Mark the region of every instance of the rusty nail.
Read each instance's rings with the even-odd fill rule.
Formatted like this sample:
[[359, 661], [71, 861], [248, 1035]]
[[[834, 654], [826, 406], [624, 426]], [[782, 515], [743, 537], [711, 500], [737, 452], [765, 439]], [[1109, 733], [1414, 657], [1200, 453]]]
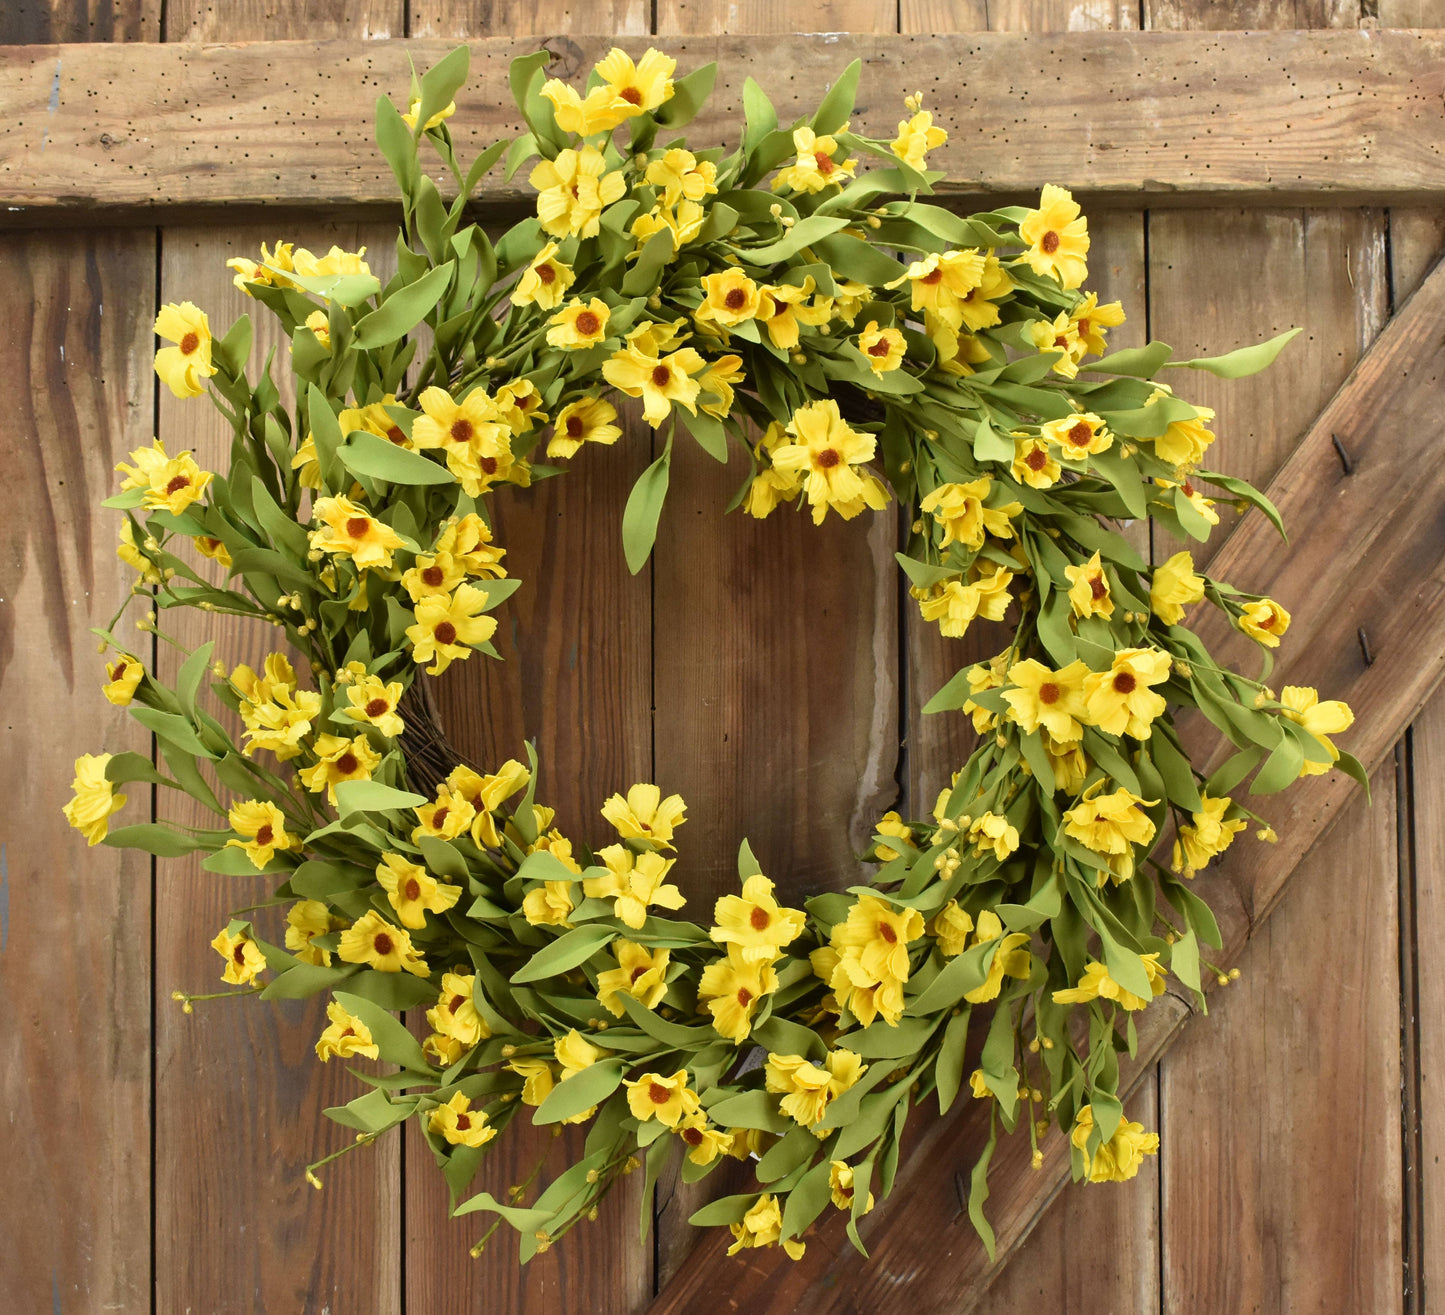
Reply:
[[1375, 659], [1370, 646], [1367, 634], [1363, 626], [1357, 630], [1357, 637], [1364, 662], [1367, 667], [1373, 666]]
[[1338, 435], [1332, 433], [1331, 437], [1333, 445], [1345, 474], [1352, 475], [1354, 471], [1354, 463]]

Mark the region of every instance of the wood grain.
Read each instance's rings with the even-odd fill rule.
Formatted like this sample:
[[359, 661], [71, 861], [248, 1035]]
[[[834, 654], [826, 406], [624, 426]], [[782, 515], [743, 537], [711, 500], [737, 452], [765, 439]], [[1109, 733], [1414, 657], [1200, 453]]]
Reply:
[[0, 46], [51, 43], [159, 41], [162, 0], [9, 0], [0, 10]]
[[[1438, 189], [1445, 121], [1432, 107], [1445, 89], [1445, 34], [1360, 31], [1297, 33], [982, 33], [965, 35], [780, 37], [763, 50], [751, 37], [674, 37], [661, 43], [687, 66], [718, 60], [720, 93], [688, 132], [695, 144], [735, 140], [742, 79], [755, 73], [787, 118], [817, 103], [824, 88], [855, 55], [868, 61], [858, 127], [892, 136], [899, 90], [924, 88], [940, 118], [969, 126], [935, 157], [959, 195], [1015, 196], [1062, 177], [1085, 196], [1190, 206], [1204, 193], [1278, 206], [1298, 197], [1391, 204], [1423, 199]], [[29, 208], [198, 206], [223, 203], [390, 206], [393, 182], [371, 139], [377, 93], [405, 94], [409, 55], [423, 68], [447, 53], [448, 41], [349, 41], [239, 45], [43, 46], [0, 49], [0, 201], [11, 224], [23, 224]], [[516, 128], [504, 77], [510, 57], [535, 47], [536, 40], [495, 37], [472, 42], [473, 75], [451, 128], [469, 154]], [[557, 38], [560, 76], [576, 74], [603, 53], [612, 38]], [[499, 203], [523, 198], [521, 182], [505, 186], [498, 175], [480, 194]]]
[[[168, 998], [171, 990], [220, 991], [218, 961], [207, 943], [235, 908], [270, 892], [267, 878], [218, 878], [184, 859], [158, 865], [156, 924], [157, 1035], [156, 1308], [159, 1315], [179, 1315], [188, 1310], [240, 1315], [260, 1309], [398, 1312], [400, 1299], [399, 1139], [389, 1137], [328, 1167], [320, 1193], [304, 1183], [304, 1165], [346, 1145], [351, 1134], [323, 1117], [322, 1110], [359, 1095], [358, 1084], [339, 1065], [319, 1065], [311, 1049], [324, 1024], [325, 999], [261, 1004], [249, 999], [201, 1004], [189, 1018]], [[277, 239], [272, 229], [174, 227], [162, 235], [161, 301], [193, 300], [209, 313], [214, 330], [221, 331], [242, 311], [251, 312], [256, 332], [253, 369], [279, 339], [273, 319], [236, 289], [224, 261]], [[189, 647], [214, 638], [221, 661], [255, 665], [277, 644], [276, 631], [185, 610], [166, 614], [166, 629]], [[163, 389], [158, 432], [172, 450], [194, 447], [203, 468], [223, 463], [231, 440], [220, 416], [202, 398], [179, 402]], [[312, 249], [367, 246], [383, 278], [389, 254], [386, 230], [313, 224], [293, 235]], [[256, 915], [273, 941], [282, 934], [281, 910]], [[282, 341], [276, 377], [290, 383]]]
[[[1315, 685], [1349, 701], [1359, 718], [1346, 744], [1373, 771], [1384, 759], [1445, 672], [1445, 472], [1428, 455], [1434, 442], [1431, 424], [1445, 372], [1445, 344], [1432, 328], [1445, 310], [1445, 273], [1437, 270], [1392, 320], [1270, 486], [1269, 494], [1299, 532], [1287, 557], [1271, 544], [1263, 518], [1246, 520], [1230, 537], [1216, 562], [1221, 574], [1247, 588], [1268, 587], [1292, 599], [1298, 633], [1274, 679]], [[915, 1245], [922, 1229], [933, 1228], [953, 1193], [952, 1170], [968, 1162], [978, 1123], [965, 1115], [937, 1123], [916, 1140], [901, 1171], [909, 1190], [875, 1213], [865, 1236], [874, 1257], [867, 1265], [842, 1252], [843, 1244], [829, 1228], [820, 1229], [820, 1252], [839, 1252], [824, 1285], [808, 1261], [785, 1272], [761, 1262], [745, 1270], [721, 1271], [721, 1243], [703, 1244], [656, 1305], [656, 1310], [686, 1310], [690, 1295], [708, 1290], [728, 1272], [734, 1296], [749, 1310], [790, 1309], [786, 1302], [804, 1302], [813, 1310], [849, 1309], [840, 1298], [883, 1313], [916, 1309], [945, 1292], [965, 1311], [992, 1268], [970, 1231], [956, 1228], [939, 1237], [924, 1266]], [[1272, 908], [1306, 851], [1320, 842], [1357, 788], [1340, 772], [1305, 779], [1268, 806], [1281, 843], [1234, 851], [1218, 872], [1203, 873], [1195, 884], [1217, 913], [1230, 963]], [[992, 1212], [1004, 1259], [1063, 1180], [1064, 1156], [1047, 1157], [1039, 1175], [1022, 1171], [1028, 1147], [1011, 1138], [995, 1160], [1000, 1191]], [[1178, 1032], [1183, 1009], [1151, 1008], [1140, 1025], [1139, 1069], [1142, 1075]], [[1334, 454], [1329, 435], [1344, 428], [1356, 436], [1358, 461], [1347, 477]], [[1369, 584], [1317, 568], [1321, 560], [1359, 561], [1370, 555]], [[1350, 640], [1362, 624], [1375, 639], [1374, 664], [1367, 667]], [[1221, 639], [1207, 624], [1198, 627], [1213, 648]]]
[[[525, 760], [524, 741], [534, 741], [540, 762], [537, 800], [555, 808], [564, 834], [601, 846], [610, 838], [598, 811], [606, 796], [653, 777], [653, 625], [651, 568], [629, 576], [621, 549], [621, 513], [632, 484], [651, 459], [650, 432], [629, 409], [617, 445], [584, 450], [566, 473], [526, 491], [508, 490], [496, 496], [497, 540], [508, 548], [508, 571], [525, 582], [504, 607], [496, 645], [505, 661], [454, 664], [438, 687], [442, 716], [457, 748], [491, 769], [510, 756]], [[514, 1234], [503, 1228], [477, 1260], [467, 1250], [481, 1231], [476, 1217], [458, 1222], [447, 1218], [447, 1191], [418, 1129], [408, 1127], [406, 1172], [406, 1309], [421, 1312], [494, 1311], [508, 1315], [552, 1315], [559, 1310], [595, 1310], [601, 1315], [622, 1315], [644, 1302], [652, 1290], [652, 1244], [637, 1241], [641, 1176], [629, 1177], [607, 1195], [596, 1222], [581, 1224], [557, 1245], [520, 1268]], [[619, 17], [639, 29], [622, 4], [582, 10], [558, 0], [530, 6], [425, 0], [425, 23], [456, 37], [499, 36], [606, 24]], [[535, 1128], [520, 1118], [492, 1148], [476, 1184], [501, 1198], [546, 1156], [545, 1170], [532, 1196], [581, 1154], [586, 1128]]]
[[[870, 0], [656, 0], [656, 30], [659, 35], [788, 35], [796, 33], [867, 33], [892, 34], [898, 31], [895, 6]], [[789, 66], [784, 62], [774, 66], [780, 69]]]
[[[7, 803], [0, 829], [0, 1089], [0, 1160], [8, 1169], [0, 1202], [0, 1234], [5, 1240], [5, 1303], [16, 1310], [150, 1311], [151, 863], [146, 854], [87, 846], [61, 815], [77, 754], [149, 750], [149, 736], [100, 696], [104, 664], [86, 627], [107, 625], [134, 577], [114, 556], [115, 517], [97, 507], [116, 487], [113, 463], [149, 439], [152, 389], [150, 319], [156, 241], [152, 233], [8, 235], [0, 241], [0, 300], [8, 309], [0, 362], [14, 404], [0, 448], [10, 510], [0, 530], [0, 717], [6, 750], [0, 763], [0, 793]], [[150, 788], [132, 785], [118, 825], [150, 819]], [[148, 638], [133, 632], [136, 656], [150, 657]]]
[[416, 38], [466, 39], [487, 36], [555, 35], [578, 32], [605, 34], [609, 36], [644, 35], [650, 32], [652, 0], [590, 0], [586, 5], [532, 0], [409, 0], [408, 37]]
[[372, 39], [404, 36], [405, 0], [189, 0], [165, 0], [165, 41], [170, 42], [206, 42], [273, 41], [303, 38], [317, 41], [338, 38]]

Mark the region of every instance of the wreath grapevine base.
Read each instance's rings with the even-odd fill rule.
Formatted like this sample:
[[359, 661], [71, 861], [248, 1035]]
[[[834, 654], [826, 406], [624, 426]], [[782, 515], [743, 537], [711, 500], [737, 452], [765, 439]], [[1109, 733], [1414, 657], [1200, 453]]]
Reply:
[[[545, 77], [542, 51], [514, 63], [510, 82], [528, 131], [461, 166], [447, 123], [468, 68], [462, 48], [414, 82], [408, 112], [380, 100], [376, 136], [403, 193], [397, 274], [383, 288], [360, 253], [263, 247], [258, 260], [232, 260], [238, 285], [279, 319], [289, 340], [296, 405], [283, 404], [268, 358], [253, 378], [249, 316], [218, 338], [189, 301], [162, 309], [156, 371], [179, 397], [209, 393], [235, 433], [227, 471], [214, 474], [156, 442], [123, 465], [121, 557], [138, 571], [135, 597], [271, 623], [300, 657], [304, 684], [283, 652], [233, 670], [205, 643], [163, 680], [106, 629], [108, 696], [154, 734], [164, 770], [136, 752], [80, 757], [68, 816], [89, 840], [171, 856], [200, 852], [210, 873], [275, 877], [274, 897], [215, 936], [230, 994], [330, 998], [318, 1057], [346, 1062], [366, 1091], [329, 1115], [364, 1143], [415, 1117], [451, 1190], [455, 1214], [488, 1213], [519, 1231], [523, 1260], [560, 1239], [624, 1175], [643, 1168], [649, 1193], [671, 1156], [691, 1182], [730, 1157], [755, 1158], [756, 1189], [706, 1204], [692, 1222], [730, 1227], [736, 1248], [780, 1245], [795, 1257], [813, 1220], [832, 1207], [856, 1220], [892, 1189], [904, 1124], [917, 1106], [986, 1100], [993, 1134], [973, 1174], [969, 1214], [987, 1244], [987, 1168], [999, 1130], [1070, 1138], [1075, 1178], [1127, 1180], [1159, 1142], [1121, 1109], [1118, 1056], [1134, 1046], [1133, 1017], [1173, 982], [1198, 998], [1217, 928], [1188, 880], [1257, 819], [1238, 796], [1274, 793], [1304, 774], [1360, 767], [1328, 739], [1352, 721], [1346, 705], [1263, 684], [1290, 617], [1280, 605], [1199, 573], [1186, 550], [1151, 568], [1117, 527], [1146, 517], [1181, 540], [1208, 538], [1221, 503], [1279, 518], [1249, 484], [1204, 469], [1213, 418], [1155, 377], [1178, 364], [1232, 378], [1265, 367], [1291, 335], [1217, 358], [1176, 363], [1165, 345], [1108, 353], [1123, 310], [1086, 292], [1088, 227], [1066, 190], [1046, 187], [1038, 205], [961, 217], [934, 203], [927, 154], [947, 137], [913, 96], [893, 142], [848, 132], [860, 66], [846, 70], [809, 120], [785, 128], [751, 79], [738, 149], [690, 151], [677, 135], [712, 91], [712, 65], [675, 81], [672, 58], [611, 52], [581, 91]], [[909, 527], [899, 559], [924, 618], [957, 637], [977, 620], [1014, 627], [997, 657], [957, 672], [924, 710], [969, 713], [981, 742], [925, 819], [880, 818], [857, 884], [785, 906], [744, 843], [737, 891], [700, 910], [675, 855], [684, 801], [643, 782], [601, 804], [614, 838], [597, 850], [563, 836], [536, 797], [538, 763], [460, 764], [439, 731], [421, 675], [493, 650], [494, 612], [518, 586], [490, 532], [490, 494], [551, 476], [588, 446], [620, 439], [615, 395], [633, 398], [666, 442], [626, 502], [623, 547], [635, 572], [651, 553], [677, 434], [748, 465], [733, 507], [759, 518], [792, 506], [851, 519], [897, 500]], [[539, 1124], [586, 1123], [583, 1157], [536, 1192], [471, 1190], [488, 1145], [519, 1113]], [[529, 164], [537, 210], [493, 244], [466, 211], [480, 179], [499, 164], [510, 178]], [[130, 781], [178, 789], [217, 815], [213, 830], [156, 822], [108, 828]], [[1258, 680], [1218, 665], [1184, 622], [1194, 604], [1221, 609], [1264, 655]], [[1174, 729], [1178, 710], [1198, 709], [1236, 748], [1211, 776], [1195, 770]], [[424, 144], [456, 182], [449, 205], [419, 162]], [[423, 1008], [431, 1033], [419, 1042], [395, 1015]], [[964, 1072], [971, 1027], [986, 1031], [977, 1068]], [[202, 687], [231, 714], [237, 734], [202, 705]], [[1151, 855], [1172, 827], [1172, 863]]]

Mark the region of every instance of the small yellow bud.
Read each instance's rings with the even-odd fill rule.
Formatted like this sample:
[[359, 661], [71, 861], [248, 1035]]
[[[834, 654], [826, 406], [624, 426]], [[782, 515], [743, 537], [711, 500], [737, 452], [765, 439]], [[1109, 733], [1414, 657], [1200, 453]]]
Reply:
[[309, 1169], [305, 1172], [305, 1179], [313, 1188], [320, 1190], [323, 1185], [321, 1180]]
[[501, 1051], [502, 1058], [510, 1058], [516, 1054], [516, 1046], [510, 1043], [503, 1045]]
[[1040, 1089], [1034, 1087], [1031, 1092], [1031, 1098], [1036, 1103], [1042, 1102], [1043, 1098], [1043, 1094]]
[[1044, 1050], [1049, 1051], [1055, 1049], [1055, 1043], [1051, 1038], [1045, 1037], [1042, 1040], [1042, 1046]]
[[1037, 1038], [1035, 1038], [1028, 1043], [1028, 1051], [1032, 1054], [1038, 1054], [1041, 1048], [1041, 1041]]
[[805, 352], [798, 351], [791, 354], [790, 358], [793, 363], [799, 365], [803, 365], [807, 363], [808, 358]]
[[1184, 679], [1188, 679], [1192, 677], [1192, 668], [1189, 663], [1177, 659], [1173, 666], [1174, 673], [1178, 676]]
[[598, 1180], [598, 1175], [596, 1169], [589, 1169], [586, 1175], [586, 1182], [590, 1184], [595, 1184]]
[[1032, 1154], [1031, 1161], [1031, 1167], [1035, 1170], [1041, 1169], [1043, 1164], [1043, 1155], [1042, 1151], [1035, 1149]]
[[1050, 1125], [1047, 1119], [1040, 1119], [1035, 1124], [1035, 1131], [1037, 1136], [1042, 1137], [1048, 1134]]
[[1236, 981], [1240, 979], [1241, 975], [1241, 971], [1238, 967], [1229, 969], [1228, 976], [1231, 981]]
[[1271, 844], [1278, 844], [1278, 836], [1272, 826], [1265, 826], [1256, 832], [1256, 836], [1260, 841]]
[[1227, 974], [1221, 973], [1216, 978], [1217, 984], [1221, 986], [1225, 986], [1229, 984], [1229, 979]]
[[869, 227], [875, 230], [880, 229], [882, 221], [877, 216], [868, 216], [867, 223]]
[[483, 1252], [486, 1244], [486, 1239], [480, 1240], [469, 1249], [470, 1256], [474, 1259], [479, 1258]]
[[598, 1218], [598, 1210], [595, 1205], [588, 1210], [586, 1217], [589, 1222], [596, 1222]]

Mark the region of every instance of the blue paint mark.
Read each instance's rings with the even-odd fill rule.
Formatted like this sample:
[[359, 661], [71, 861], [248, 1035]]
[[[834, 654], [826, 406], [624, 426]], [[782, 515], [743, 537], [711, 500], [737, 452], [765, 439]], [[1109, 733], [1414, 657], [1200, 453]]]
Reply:
[[570, 647], [568, 652], [567, 663], [569, 671], [575, 671], [577, 667], [578, 655], [578, 645], [575, 640]]
[[[51, 92], [48, 104], [48, 112], [53, 115], [57, 111], [60, 97], [60, 84], [62, 60], [58, 59], [52, 82]], [[42, 136], [41, 149], [43, 154], [48, 142], [49, 125]]]
[[0, 953], [5, 950], [8, 940], [9, 918], [8, 865], [7, 846], [0, 841]]
[[52, 1307], [53, 1315], [61, 1315], [62, 1310], [60, 1292], [58, 1284], [58, 1277], [54, 1268], [52, 1270]]

